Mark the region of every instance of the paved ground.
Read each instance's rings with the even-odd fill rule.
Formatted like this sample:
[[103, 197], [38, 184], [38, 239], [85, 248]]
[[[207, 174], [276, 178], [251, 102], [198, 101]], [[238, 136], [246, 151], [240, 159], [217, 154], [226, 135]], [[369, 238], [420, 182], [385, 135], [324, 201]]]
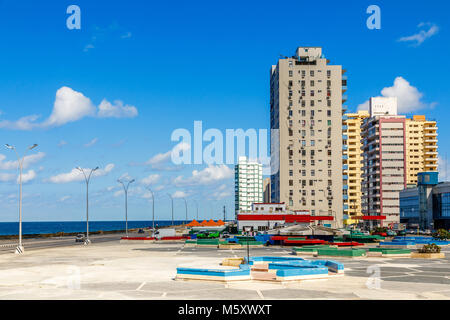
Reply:
[[[38, 238], [32, 239], [23, 239], [23, 245], [27, 251], [38, 249], [70, 246], [83, 245], [83, 242], [75, 242], [75, 236], [65, 236], [61, 237]], [[18, 240], [0, 240], [0, 254], [6, 253], [8, 254], [12, 251], [14, 251], [18, 244]], [[118, 240], [126, 234], [119, 234], [94, 235], [90, 235], [90, 239], [98, 243], [108, 241]]]
[[[192, 281], [174, 281], [177, 266], [216, 266], [226, 257], [242, 257], [246, 255], [246, 250], [226, 250], [191, 248], [185, 248], [181, 243], [163, 244], [120, 244], [116, 241], [94, 242], [89, 246], [73, 246], [28, 250], [24, 255], [0, 254], [0, 299], [197, 299], [360, 299], [450, 299], [450, 248], [444, 249], [447, 258], [436, 260], [427, 260], [400, 258], [393, 259], [371, 258], [353, 260], [348, 258], [334, 259], [344, 263], [346, 271], [345, 276], [334, 276], [327, 280], [312, 280], [299, 283], [283, 284], [260, 282], [244, 282], [228, 284]], [[251, 255], [274, 255], [281, 256], [290, 254], [289, 248], [272, 247], [251, 249]]]

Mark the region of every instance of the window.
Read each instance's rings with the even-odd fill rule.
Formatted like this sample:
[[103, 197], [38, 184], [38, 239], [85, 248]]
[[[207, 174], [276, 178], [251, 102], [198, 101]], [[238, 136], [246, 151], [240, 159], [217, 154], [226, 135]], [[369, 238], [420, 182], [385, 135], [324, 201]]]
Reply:
[[331, 120], [327, 120], [328, 127], [329, 126], [331, 126]]
[[314, 75], [314, 70], [310, 70], [310, 76], [313, 77]]
[[314, 85], [314, 80], [311, 80], [310, 82], [310, 86], [313, 87]]
[[311, 146], [315, 146], [315, 140], [311, 140]]
[[291, 70], [289, 70], [289, 77], [292, 77], [293, 75], [293, 71]]
[[327, 116], [330, 117], [331, 115], [331, 110], [327, 110]]

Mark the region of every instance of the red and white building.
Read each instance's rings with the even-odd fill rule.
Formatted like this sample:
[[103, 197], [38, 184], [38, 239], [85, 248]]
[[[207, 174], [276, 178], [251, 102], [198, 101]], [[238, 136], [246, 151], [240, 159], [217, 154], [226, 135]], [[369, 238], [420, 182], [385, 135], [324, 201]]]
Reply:
[[254, 231], [263, 231], [271, 229], [277, 226], [288, 224], [303, 224], [307, 226], [313, 224], [321, 224], [330, 223], [334, 220], [334, 216], [312, 216], [309, 211], [293, 211], [287, 210], [284, 202], [282, 203], [256, 203], [252, 204], [252, 211], [239, 211], [237, 215], [237, 221], [238, 229], [242, 230], [246, 227], [252, 227]]

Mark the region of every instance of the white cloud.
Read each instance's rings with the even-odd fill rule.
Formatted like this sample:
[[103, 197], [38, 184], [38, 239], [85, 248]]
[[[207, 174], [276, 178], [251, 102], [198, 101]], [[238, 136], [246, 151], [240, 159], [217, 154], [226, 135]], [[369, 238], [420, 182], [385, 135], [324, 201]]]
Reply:
[[56, 98], [54, 104], [53, 110], [48, 120], [43, 123], [43, 127], [59, 126], [82, 119], [87, 116], [91, 116], [95, 115], [96, 109], [90, 99], [86, 97], [81, 93], [74, 90], [68, 87], [61, 87], [56, 93]]
[[92, 147], [93, 146], [98, 142], [98, 138], [95, 138], [91, 140], [91, 141], [84, 145], [84, 146], [88, 148], [88, 147]]
[[63, 140], [61, 140], [58, 144], [57, 146], [60, 147], [67, 145], [67, 142]]
[[[400, 76], [395, 78], [393, 86], [389, 87], [386, 87], [381, 90], [381, 95], [384, 97], [397, 97], [398, 105], [398, 113], [407, 113], [422, 109], [429, 107], [433, 107], [435, 103], [428, 104], [421, 101], [423, 94], [415, 87], [410, 84], [407, 80]], [[369, 101], [365, 101], [365, 102], [359, 105], [357, 109], [360, 110], [368, 110], [369, 106]]]
[[15, 180], [17, 176], [16, 174], [6, 173], [0, 173], [0, 182], [9, 182], [14, 180], [14, 178]]
[[158, 174], [150, 174], [150, 175], [142, 179], [141, 182], [142, 184], [147, 185], [153, 184], [157, 182], [160, 179], [160, 175]]
[[114, 105], [104, 99], [97, 108], [88, 97], [84, 96], [81, 92], [78, 92], [68, 87], [64, 86], [57, 90], [53, 109], [51, 115], [44, 121], [40, 123], [36, 122], [40, 116], [36, 115], [31, 115], [23, 117], [16, 121], [4, 120], [0, 121], [0, 128], [15, 130], [31, 130], [37, 128], [48, 128], [61, 126], [68, 123], [78, 121], [86, 117], [111, 118], [131, 118], [136, 117], [138, 113], [136, 107], [128, 105], [124, 106], [122, 102], [117, 100]]
[[422, 22], [417, 26], [418, 28], [429, 27], [428, 30], [421, 30], [417, 33], [413, 35], [404, 37], [402, 37], [397, 41], [404, 42], [415, 42], [414, 46], [418, 46], [420, 45], [427, 39], [431, 37], [436, 34], [439, 30], [439, 27], [433, 23], [424, 23]]
[[130, 38], [132, 37], [132, 33], [130, 32], [128, 32], [124, 34], [120, 37], [123, 39]]
[[[53, 176], [48, 179], [48, 182], [60, 184], [63, 183], [67, 183], [77, 181], [84, 181], [84, 176], [78, 169], [74, 168], [70, 172], [57, 175]], [[113, 169], [114, 168], [114, 164], [108, 164], [105, 168], [101, 168], [97, 170], [92, 173], [92, 177], [97, 177], [104, 176], [110, 173]], [[85, 169], [84, 168], [85, 172], [90, 172], [90, 169]]]
[[59, 202], [65, 202], [65, 201], [70, 199], [72, 197], [70, 196], [66, 196], [68, 195], [61, 197], [59, 200]]
[[188, 196], [188, 194], [186, 192], [182, 191], [176, 191], [176, 192], [172, 194], [172, 196], [174, 199], [177, 198], [183, 198]]
[[95, 48], [94, 45], [90, 44], [89, 44], [85, 46], [83, 50], [85, 52], [89, 51], [91, 49]]
[[[23, 164], [23, 168], [25, 169], [29, 167], [30, 165], [38, 162], [45, 157], [46, 154], [44, 152], [40, 152], [35, 154], [29, 155], [24, 157]], [[3, 170], [11, 170], [18, 169], [18, 160], [12, 161], [8, 161], [4, 162], [2, 161], [6, 159], [6, 155], [0, 154], [0, 169]]]
[[[36, 178], [36, 172], [34, 170], [30, 170], [27, 172], [22, 174], [22, 183], [26, 183], [31, 181]], [[19, 183], [19, 177], [17, 177], [17, 183]]]
[[183, 176], [179, 176], [174, 179], [174, 184], [178, 186], [189, 185], [206, 185], [234, 177], [234, 171], [225, 165], [220, 165], [216, 166], [210, 165], [207, 167], [200, 171], [196, 170], [192, 170], [192, 176], [188, 178], [184, 178]]
[[173, 149], [165, 153], [161, 153], [154, 156], [145, 163], [148, 165], [150, 165], [154, 167], [158, 165], [169, 161], [171, 158], [172, 153], [175, 154], [179, 154], [180, 152], [184, 152], [190, 150], [191, 146], [187, 143], [183, 142], [180, 142], [180, 143], [173, 147]]
[[98, 117], [103, 118], [132, 118], [137, 116], [138, 112], [136, 107], [127, 105], [124, 106], [122, 101], [118, 100], [114, 101], [115, 105], [111, 104], [111, 103], [104, 99], [103, 99], [99, 106]]

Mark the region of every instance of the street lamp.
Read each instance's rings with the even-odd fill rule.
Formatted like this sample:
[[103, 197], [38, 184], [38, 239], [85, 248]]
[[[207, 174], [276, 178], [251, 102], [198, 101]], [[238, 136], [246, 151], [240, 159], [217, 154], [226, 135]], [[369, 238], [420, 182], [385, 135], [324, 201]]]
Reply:
[[181, 198], [184, 200], [185, 204], [186, 215], [185, 220], [186, 218], [185, 224], [187, 224], [188, 216], [187, 202], [185, 198]]
[[93, 172], [99, 169], [98, 165], [96, 168], [90, 170], [90, 172], [88, 176], [87, 176], [83, 168], [77, 167], [76, 169], [82, 172], [84, 176], [86, 184], [86, 221], [87, 225], [86, 234], [86, 238], [84, 243], [85, 245], [89, 245], [90, 244], [89, 235], [89, 199], [88, 195], [89, 189], [89, 183], [91, 176]]
[[151, 193], [152, 197], [152, 215], [153, 225], [152, 223], [153, 234], [154, 236], [155, 228], [155, 223], [154, 206], [154, 194], [152, 190], [148, 187], [147, 186], [147, 190]]
[[196, 200], [192, 200], [195, 202], [197, 211], [196, 210], [196, 214], [197, 222], [199, 218], [198, 214], [199, 210], [198, 202]]
[[117, 181], [123, 186], [125, 194], [125, 209], [126, 227], [126, 236], [128, 239], [128, 227], [127, 210], [127, 205], [128, 189], [129, 185], [135, 181], [133, 178], [130, 182], [129, 180], [127, 184], [125, 187], [125, 183], [122, 180], [118, 179]]
[[15, 152], [18, 159], [19, 175], [19, 243], [16, 249], [15, 253], [17, 254], [21, 254], [24, 252], [24, 248], [22, 244], [22, 178], [23, 164], [25, 157], [25, 156], [28, 151], [33, 149], [39, 145], [35, 144], [31, 145], [33, 146], [28, 147], [24, 154], [22, 158], [21, 159], [15, 147], [8, 144], [4, 145], [9, 149], [14, 151]]
[[172, 226], [174, 226], [174, 217], [173, 202], [173, 198], [168, 192], [167, 194], [171, 200], [171, 207], [172, 211], [171, 209], [172, 215]]

